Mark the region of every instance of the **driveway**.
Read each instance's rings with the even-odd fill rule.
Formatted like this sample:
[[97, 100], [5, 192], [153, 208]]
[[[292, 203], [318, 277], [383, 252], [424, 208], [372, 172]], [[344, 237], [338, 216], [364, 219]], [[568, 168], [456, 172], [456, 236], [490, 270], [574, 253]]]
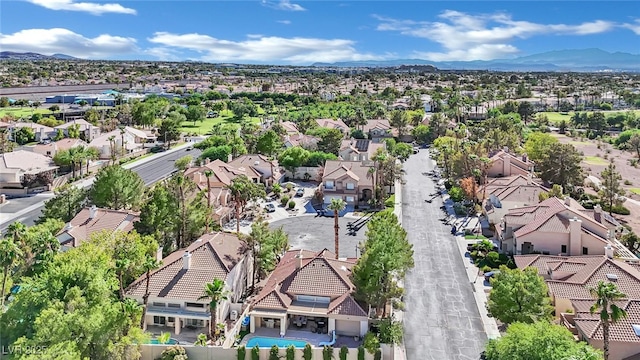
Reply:
[[405, 317], [405, 346], [408, 360], [429, 359], [440, 360], [479, 359], [487, 340], [469, 280], [454, 237], [450, 235], [450, 228], [439, 221], [443, 214], [440, 208], [442, 200], [436, 197], [431, 204], [425, 202], [435, 190], [433, 181], [422, 173], [434, 169], [434, 163], [428, 156], [428, 150], [421, 150], [418, 154], [411, 156], [404, 164], [406, 183], [403, 187], [403, 225], [407, 231], [409, 240], [414, 246], [415, 267], [407, 274], [405, 284], [406, 293], [404, 299], [406, 307]]

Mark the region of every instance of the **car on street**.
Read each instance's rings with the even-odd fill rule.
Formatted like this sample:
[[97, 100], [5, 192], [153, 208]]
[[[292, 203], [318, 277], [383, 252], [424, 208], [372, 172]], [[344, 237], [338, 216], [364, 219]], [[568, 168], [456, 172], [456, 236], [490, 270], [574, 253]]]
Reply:
[[490, 279], [494, 277], [496, 275], [500, 273], [500, 270], [493, 270], [495, 271], [491, 271], [484, 273], [485, 281], [490, 282]]
[[304, 189], [300, 188], [299, 187], [296, 191], [295, 196], [298, 197], [303, 197], [304, 195]]
[[276, 207], [275, 206], [273, 203], [269, 203], [264, 206], [265, 210], [269, 213], [275, 212], [276, 211]]
[[163, 146], [155, 146], [151, 148], [150, 148], [149, 152], [152, 153], [158, 153], [166, 151], [166, 148]]

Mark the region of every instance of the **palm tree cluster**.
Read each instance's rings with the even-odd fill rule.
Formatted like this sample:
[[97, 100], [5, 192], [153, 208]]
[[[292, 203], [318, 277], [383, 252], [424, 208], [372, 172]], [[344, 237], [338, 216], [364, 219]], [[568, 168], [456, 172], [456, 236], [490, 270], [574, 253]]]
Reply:
[[83, 176], [83, 166], [86, 166], [85, 174], [89, 172], [90, 162], [98, 159], [99, 153], [98, 149], [94, 147], [78, 146], [57, 152], [53, 159], [54, 163], [59, 166], [70, 166], [72, 173], [72, 177], [76, 178], [76, 170], [80, 170], [80, 176]]

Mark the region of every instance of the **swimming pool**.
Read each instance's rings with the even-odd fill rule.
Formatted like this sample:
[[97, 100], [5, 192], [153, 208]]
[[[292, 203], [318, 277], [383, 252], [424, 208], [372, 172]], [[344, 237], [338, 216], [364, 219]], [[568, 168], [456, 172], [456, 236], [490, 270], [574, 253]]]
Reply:
[[248, 348], [252, 348], [256, 346], [256, 345], [261, 348], [270, 348], [274, 345], [276, 345], [280, 348], [285, 348], [291, 345], [297, 348], [304, 348], [307, 344], [307, 342], [300, 340], [287, 339], [283, 338], [259, 337], [253, 337], [248, 340], [246, 347]]
[[[169, 339], [169, 341], [165, 344], [170, 345], [174, 345], [180, 343], [177, 340], [173, 339]], [[155, 339], [151, 339], [149, 342], [149, 344], [161, 344], [157, 338]]]

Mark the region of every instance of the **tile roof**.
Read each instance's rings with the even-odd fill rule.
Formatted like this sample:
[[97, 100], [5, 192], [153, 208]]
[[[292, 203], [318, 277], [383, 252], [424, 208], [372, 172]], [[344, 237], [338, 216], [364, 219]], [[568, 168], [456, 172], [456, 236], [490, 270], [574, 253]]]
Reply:
[[366, 121], [368, 122], [363, 127], [363, 132], [366, 133], [370, 132], [370, 131], [375, 129], [380, 130], [391, 130], [391, 126], [389, 120], [385, 119], [371, 119]]
[[[56, 236], [61, 241], [61, 245], [74, 246], [78, 246], [84, 241], [88, 239], [94, 233], [102, 231], [119, 231], [128, 232], [133, 230], [134, 223], [140, 220], [138, 213], [124, 210], [116, 210], [97, 208], [95, 214], [91, 219], [91, 208], [88, 207], [81, 210]], [[67, 227], [71, 225], [70, 229]]]
[[364, 180], [369, 178], [368, 172], [371, 167], [359, 161], [326, 160], [325, 165], [323, 179], [337, 179], [346, 175], [358, 181]]
[[37, 174], [46, 171], [59, 168], [52, 163], [52, 159], [44, 155], [24, 150], [18, 150], [16, 151], [0, 154], [0, 172], [4, 172], [3, 169], [9, 170], [11, 172], [22, 174]]
[[[640, 300], [629, 300], [624, 303], [619, 301], [617, 305], [621, 306], [627, 313], [627, 317], [619, 320], [615, 323], [610, 324], [609, 333], [609, 339], [613, 342], [621, 342], [637, 344], [639, 352], [640, 350], [640, 336], [636, 335], [631, 325], [640, 325]], [[582, 314], [576, 314], [575, 321], [576, 326], [587, 338], [601, 340], [603, 339], [603, 333], [600, 319], [596, 315], [596, 318], [586, 315], [583, 319]]]
[[528, 172], [531, 167], [535, 164], [525, 157], [517, 156], [504, 151], [500, 150], [490, 157], [491, 164], [496, 161], [501, 160], [508, 156], [510, 159], [510, 164]]
[[[342, 259], [336, 260], [334, 254], [325, 249], [319, 252], [313, 252], [305, 250], [291, 250], [286, 253], [276, 268], [266, 280], [264, 286], [252, 305], [252, 309], [276, 309], [285, 310], [291, 306], [297, 295], [330, 297], [331, 301], [326, 313], [359, 316], [367, 316], [365, 312], [352, 297], [354, 286], [350, 279], [351, 269], [357, 259]], [[296, 256], [301, 255], [301, 260]]]
[[259, 176], [270, 177], [271, 175], [271, 168], [272, 164], [275, 171], [277, 174], [279, 167], [277, 161], [270, 161], [268, 157], [263, 155], [257, 154], [248, 154], [246, 155], [242, 155], [232, 160], [229, 164], [230, 165], [240, 170], [246, 169], [247, 171], [251, 171]]
[[341, 119], [316, 119], [317, 124], [321, 127], [326, 128], [334, 128], [342, 130], [347, 131], [350, 129]]
[[[151, 274], [149, 288], [150, 296], [160, 298], [190, 300], [196, 300], [203, 295], [204, 284], [212, 282], [214, 278], [225, 280], [230, 271], [240, 262], [245, 255], [246, 244], [233, 234], [219, 232], [204, 235], [186, 248], [172, 253], [163, 259], [162, 266]], [[144, 294], [147, 279], [143, 274], [126, 289], [126, 295], [141, 298]], [[187, 252], [191, 254], [191, 261], [188, 269], [184, 269], [183, 262], [183, 255]]]

